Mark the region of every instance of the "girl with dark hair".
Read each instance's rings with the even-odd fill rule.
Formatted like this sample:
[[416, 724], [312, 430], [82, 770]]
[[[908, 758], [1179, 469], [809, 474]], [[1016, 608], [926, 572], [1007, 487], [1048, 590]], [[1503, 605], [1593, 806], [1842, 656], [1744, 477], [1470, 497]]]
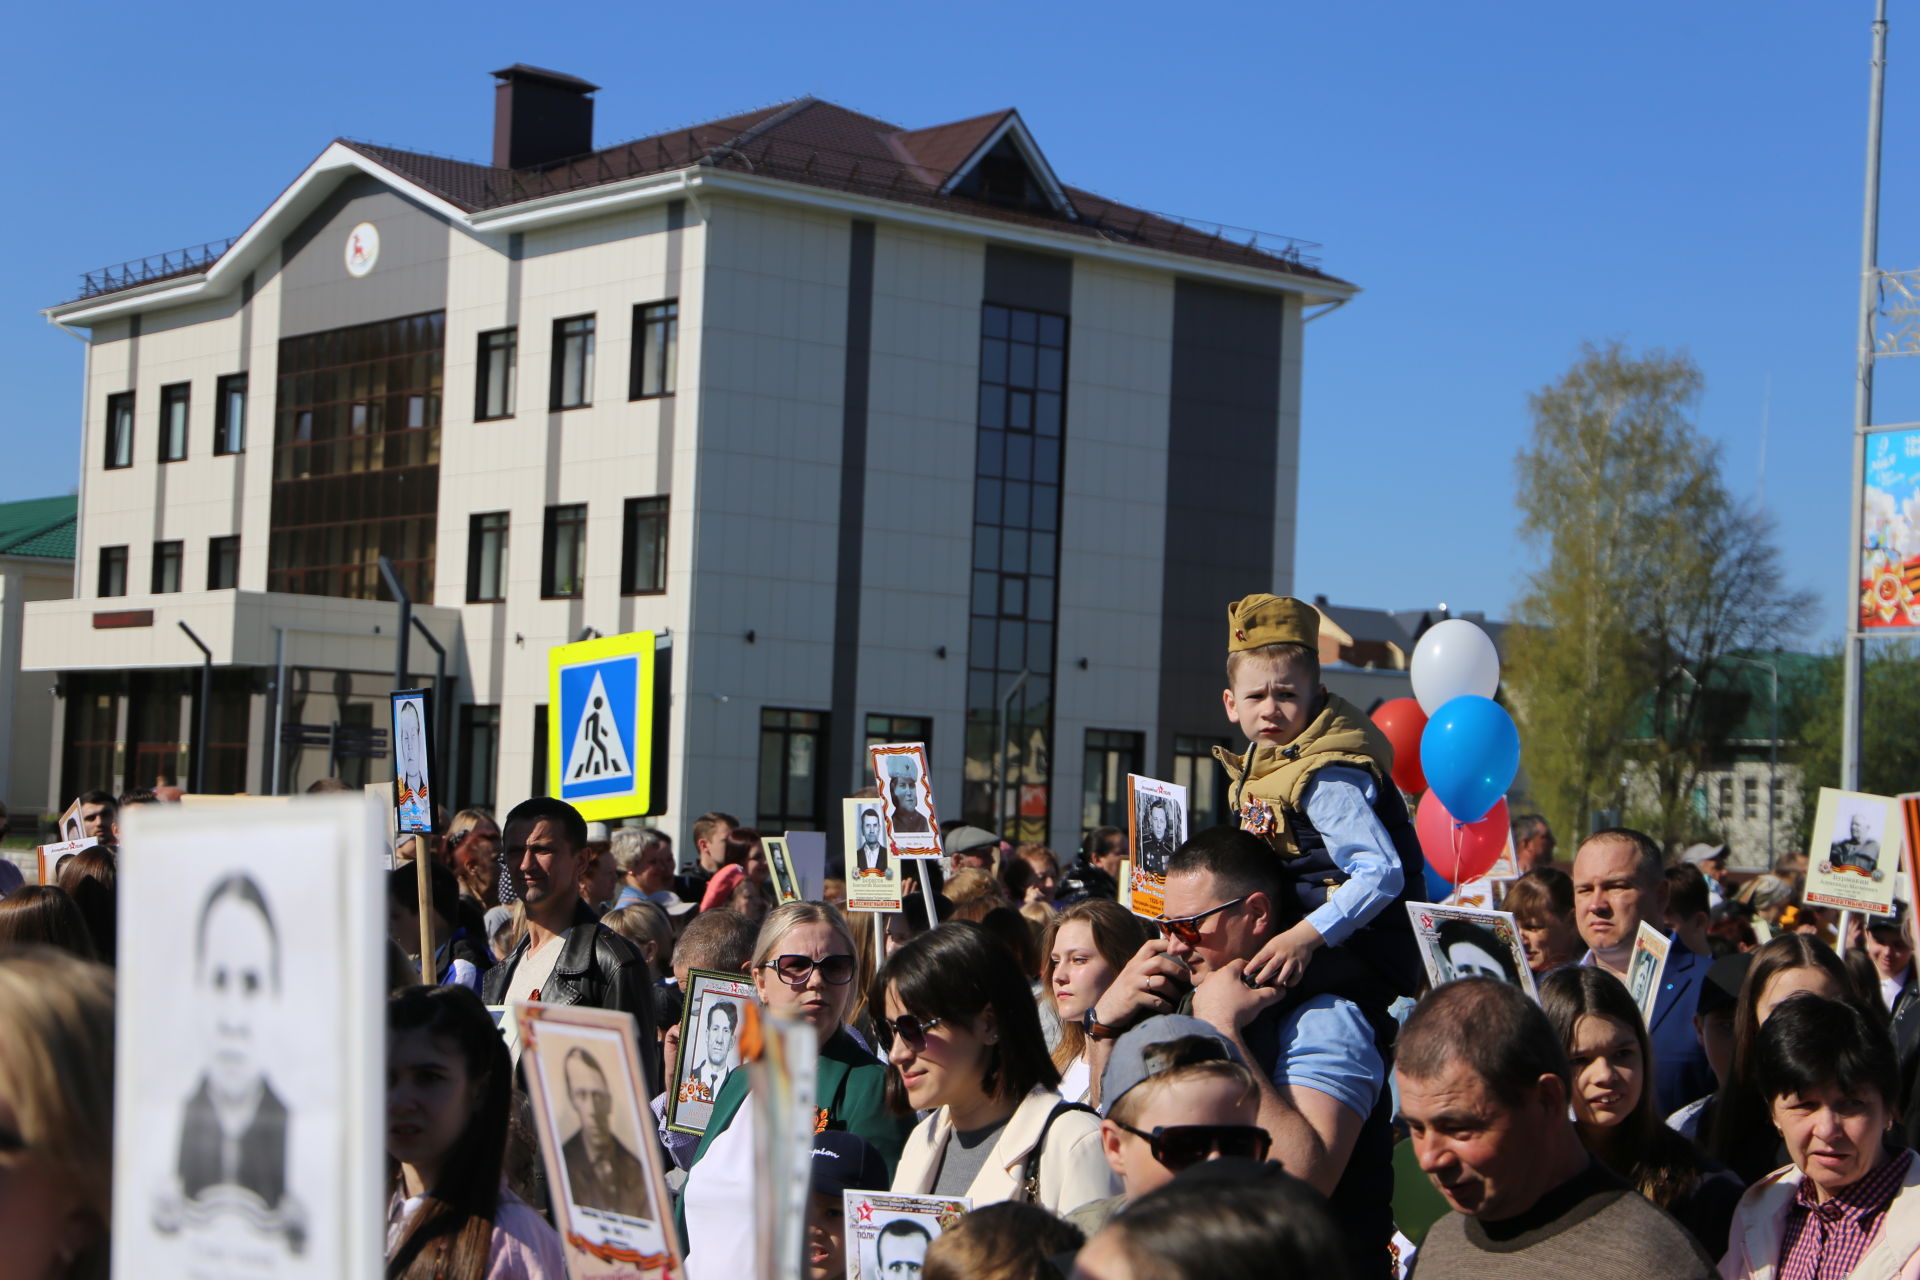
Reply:
[[1526, 873], [1509, 887], [1500, 907], [1515, 916], [1530, 971], [1538, 975], [1576, 961], [1585, 949], [1574, 922], [1573, 883], [1568, 873], [1553, 867], [1540, 867]]
[[1060, 1037], [1051, 1058], [1061, 1077], [1060, 1095], [1070, 1102], [1087, 1102], [1093, 1083], [1086, 1054], [1085, 1015], [1153, 933], [1145, 921], [1111, 899], [1087, 898], [1067, 906], [1053, 918], [1042, 941], [1042, 975], [1044, 998], [1059, 1020]]
[[1832, 999], [1845, 999], [1853, 988], [1843, 963], [1829, 948], [1802, 934], [1780, 934], [1754, 952], [1734, 1015], [1734, 1044], [1730, 1076], [1700, 1116], [1699, 1132], [1707, 1135], [1706, 1152], [1750, 1185], [1787, 1160], [1768, 1117], [1768, 1108], [1753, 1079], [1754, 1046], [1763, 1025], [1779, 1003], [1796, 994], [1809, 993]]
[[1726, 1252], [1728, 1226], [1745, 1184], [1711, 1161], [1687, 1138], [1666, 1126], [1658, 1113], [1651, 1084], [1652, 1052], [1641, 1015], [1625, 987], [1612, 975], [1596, 967], [1569, 966], [1548, 974], [1539, 984], [1540, 1003], [1566, 1049], [1573, 1071], [1573, 1104], [1578, 1132], [1587, 1151], [1631, 1182], [1651, 1202], [1674, 1216], [1712, 1257]]
[[91, 961], [98, 959], [86, 921], [69, 894], [55, 886], [28, 885], [15, 891], [0, 902], [0, 953], [11, 948], [38, 944], [56, 948], [80, 959]]
[[1033, 1203], [1058, 1215], [1118, 1191], [1101, 1147], [1099, 1122], [1089, 1111], [1062, 1102], [1058, 1095], [1059, 1075], [1048, 1054], [1031, 990], [1013, 955], [981, 927], [955, 921], [910, 941], [889, 959], [880, 977], [884, 1015], [877, 1028], [889, 1061], [888, 1095], [897, 1113], [928, 1112], [908, 1140], [893, 1181], [893, 1192], [971, 1197], [975, 1206], [1011, 1200]]
[[565, 1256], [558, 1235], [538, 1214], [506, 1188], [503, 1176], [512, 1099], [512, 1070], [504, 1042], [480, 998], [463, 985], [407, 988], [389, 999], [387, 1133], [392, 1189], [388, 1221], [386, 1280], [566, 1280]]
[[1754, 1081], [1792, 1162], [1754, 1184], [1740, 1203], [1731, 1247], [1719, 1270], [1726, 1280], [1847, 1275], [1892, 1280], [1920, 1280], [1920, 1163], [1896, 1134], [1898, 1078], [1893, 1047], [1884, 1027], [1853, 1004], [1802, 994], [1782, 1002], [1760, 1029], [1750, 1055]]

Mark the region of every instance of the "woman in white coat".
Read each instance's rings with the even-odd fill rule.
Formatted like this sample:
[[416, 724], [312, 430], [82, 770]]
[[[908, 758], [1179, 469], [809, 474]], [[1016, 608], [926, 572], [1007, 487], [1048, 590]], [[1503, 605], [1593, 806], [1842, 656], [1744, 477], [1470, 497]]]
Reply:
[[970, 1196], [975, 1208], [1000, 1201], [1028, 1202], [1060, 1215], [1119, 1190], [1101, 1148], [1099, 1120], [1091, 1112], [1060, 1101], [1058, 1073], [1048, 1054], [1030, 986], [1010, 950], [975, 924], [955, 921], [911, 941], [890, 957], [878, 980], [885, 997], [879, 1035], [888, 1052], [890, 1100], [900, 1112], [930, 1111], [908, 1138], [891, 1188], [895, 1193]]
[[1749, 1187], [1736, 1213], [1728, 1252], [1718, 1268], [1724, 1280], [1772, 1280], [1776, 1277], [1846, 1275], [1856, 1280], [1920, 1280], [1920, 1162], [1899, 1138], [1894, 1126], [1899, 1083], [1892, 1045], [1886, 1031], [1849, 1004], [1803, 993], [1784, 1000], [1761, 1027], [1754, 1050], [1754, 1079], [1793, 1162]]

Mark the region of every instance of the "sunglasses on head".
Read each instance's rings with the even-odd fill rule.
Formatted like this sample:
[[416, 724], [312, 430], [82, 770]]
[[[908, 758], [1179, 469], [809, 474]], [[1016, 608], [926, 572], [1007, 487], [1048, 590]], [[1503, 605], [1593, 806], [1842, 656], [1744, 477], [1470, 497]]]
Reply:
[[1114, 1124], [1122, 1130], [1146, 1141], [1154, 1158], [1170, 1171], [1177, 1173], [1208, 1158], [1217, 1151], [1220, 1156], [1265, 1161], [1270, 1150], [1271, 1138], [1265, 1129], [1251, 1125], [1193, 1125], [1159, 1126], [1148, 1132], [1115, 1120]]
[[1153, 921], [1167, 938], [1175, 938], [1189, 946], [1197, 945], [1200, 937], [1199, 925], [1208, 918], [1238, 906], [1246, 900], [1246, 895], [1193, 915], [1179, 918], [1156, 917]]
[[883, 1049], [890, 1049], [896, 1036], [916, 1053], [925, 1048], [926, 1033], [944, 1024], [945, 1020], [937, 1017], [923, 1019], [913, 1014], [903, 1014], [896, 1018], [876, 1021], [876, 1031]]
[[805, 984], [817, 968], [824, 983], [831, 985], [844, 985], [851, 981], [855, 970], [855, 957], [849, 954], [834, 954], [817, 961], [810, 957], [797, 954], [784, 954], [761, 966], [773, 969], [781, 980], [795, 987]]

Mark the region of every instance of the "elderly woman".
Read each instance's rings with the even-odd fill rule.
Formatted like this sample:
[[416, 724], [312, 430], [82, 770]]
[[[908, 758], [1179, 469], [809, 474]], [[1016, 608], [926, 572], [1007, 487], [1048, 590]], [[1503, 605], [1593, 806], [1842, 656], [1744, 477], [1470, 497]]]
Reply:
[[[886, 1096], [887, 1068], [846, 1031], [846, 1022], [855, 989], [856, 949], [845, 921], [835, 909], [818, 903], [792, 902], [772, 910], [761, 927], [749, 967], [761, 1003], [775, 1016], [800, 1019], [813, 1027], [821, 1047], [814, 1093], [819, 1128], [855, 1133], [879, 1151], [890, 1172], [900, 1156], [911, 1123], [890, 1113]], [[681, 1206], [688, 1251], [688, 1275], [694, 1280], [725, 1280], [754, 1273], [754, 1239], [741, 1216], [751, 1197], [755, 1172], [748, 1071], [741, 1067], [728, 1076], [716, 1096], [707, 1129], [691, 1162]]]
[[1759, 1031], [1753, 1061], [1755, 1079], [1793, 1163], [1765, 1177], [1747, 1191], [1737, 1211], [1730, 1250], [1719, 1266], [1725, 1280], [1844, 1276], [1890, 1280], [1920, 1280], [1920, 1169], [1911, 1150], [1893, 1138], [1898, 1082], [1891, 1042], [1884, 1030], [1853, 1005], [1803, 993], [1781, 1002]]

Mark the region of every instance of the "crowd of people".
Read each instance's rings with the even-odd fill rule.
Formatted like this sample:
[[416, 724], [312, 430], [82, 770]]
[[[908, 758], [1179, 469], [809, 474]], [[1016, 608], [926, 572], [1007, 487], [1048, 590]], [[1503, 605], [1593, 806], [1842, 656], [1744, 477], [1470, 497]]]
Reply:
[[[389, 884], [387, 1276], [548, 1280], [566, 1274], [512, 1017], [498, 1024], [488, 1007], [539, 999], [630, 1014], [675, 1232], [692, 1280], [755, 1274], [753, 1074], [725, 1060], [738, 1011], [681, 1030], [691, 972], [740, 975], [768, 1016], [799, 1021], [815, 1033], [818, 1111], [801, 1269], [812, 1280], [846, 1275], [846, 1191], [968, 1198], [973, 1209], [937, 1235], [910, 1223], [878, 1242], [885, 1275], [1014, 1280], [1264, 1276], [1792, 1280], [1853, 1275], [1920, 1280], [1920, 1007], [1911, 912], [1869, 918], [1851, 931], [1795, 904], [1794, 864], [1737, 885], [1723, 848], [1698, 845], [1675, 857], [1626, 827], [1589, 834], [1563, 868], [1547, 824], [1529, 815], [1514, 826], [1519, 875], [1505, 890], [1538, 991], [1480, 976], [1426, 988], [1405, 909], [1425, 888], [1421, 852], [1378, 731], [1321, 686], [1306, 606], [1253, 596], [1231, 614], [1226, 707], [1250, 745], [1225, 757], [1236, 823], [1196, 832], [1166, 855], [1161, 909], [1146, 918], [1122, 904], [1126, 833], [1092, 829], [1071, 861], [964, 823], [944, 828], [945, 861], [908, 863], [905, 910], [878, 918], [845, 911], [844, 867], [831, 860], [818, 900], [778, 902], [758, 833], [719, 811], [694, 821], [685, 866], [662, 829], [594, 824], [555, 798], [456, 814], [400, 855], [427, 863], [426, 928], [416, 865], [398, 866]], [[0, 890], [0, 1276], [105, 1276], [109, 1259], [116, 801], [93, 797], [94, 847], [57, 868], [57, 883]], [[566, 1164], [576, 1203], [618, 1202], [643, 1176], [631, 1153], [584, 1122]], [[1666, 967], [1646, 1018], [1624, 982], [1642, 923], [1670, 936]], [[1448, 1207], [1432, 1225], [1396, 1222], [1395, 1156], [1404, 1150]], [[565, 1080], [581, 1116], [608, 1114], [606, 1074], [585, 1059]], [[668, 1123], [676, 1079], [712, 1108], [701, 1134]]]

